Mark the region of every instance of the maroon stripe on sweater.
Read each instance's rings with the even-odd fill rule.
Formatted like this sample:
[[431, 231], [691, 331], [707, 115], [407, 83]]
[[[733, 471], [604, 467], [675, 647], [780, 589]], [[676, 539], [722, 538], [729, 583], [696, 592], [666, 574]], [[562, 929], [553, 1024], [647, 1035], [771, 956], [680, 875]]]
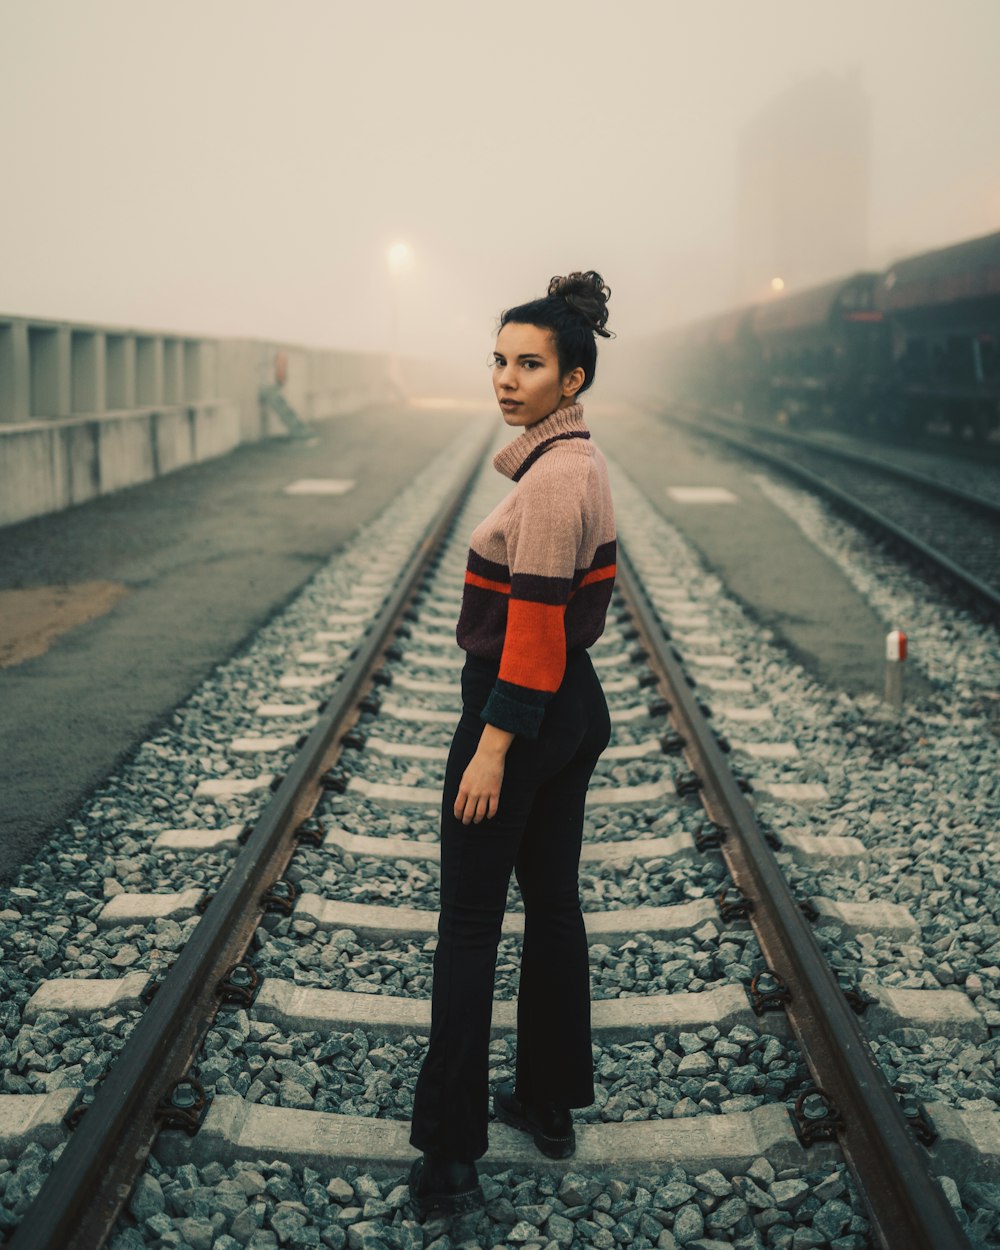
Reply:
[[508, 597], [491, 591], [487, 591], [466, 583], [456, 633], [458, 645], [464, 650], [480, 657], [499, 660], [501, 657], [507, 624]]
[[612, 596], [613, 580], [609, 578], [580, 588], [573, 596], [566, 609], [565, 624], [567, 647], [570, 650], [590, 647], [603, 633], [609, 604]]
[[539, 444], [525, 459], [519, 468], [512, 476], [513, 482], [518, 482], [541, 455], [554, 444], [560, 441], [578, 438], [590, 439], [590, 432], [582, 430], [568, 432], [557, 435]]
[[556, 605], [566, 604], [573, 586], [570, 578], [558, 578], [526, 573], [516, 573], [511, 577], [510, 592], [512, 598], [543, 604]]
[[468, 570], [489, 581], [510, 582], [510, 571], [507, 565], [487, 559], [479, 554], [474, 549], [469, 548], [467, 563]]
[[601, 544], [597, 549], [589, 567], [575, 570], [573, 580], [574, 589], [588, 576], [599, 569], [612, 568], [616, 565], [617, 548], [616, 540]]

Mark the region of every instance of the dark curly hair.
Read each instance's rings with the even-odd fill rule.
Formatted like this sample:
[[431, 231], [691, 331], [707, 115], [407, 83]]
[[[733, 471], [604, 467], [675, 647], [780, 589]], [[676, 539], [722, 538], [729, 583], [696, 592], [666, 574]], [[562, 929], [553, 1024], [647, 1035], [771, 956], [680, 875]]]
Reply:
[[608, 316], [607, 302], [612, 292], [597, 271], [585, 271], [551, 278], [546, 296], [506, 310], [501, 314], [499, 329], [511, 323], [537, 326], [551, 331], [555, 342], [561, 377], [580, 366], [586, 375], [578, 394], [582, 394], [592, 384], [596, 370], [597, 352], [595, 336], [606, 338], [614, 337], [606, 328]]

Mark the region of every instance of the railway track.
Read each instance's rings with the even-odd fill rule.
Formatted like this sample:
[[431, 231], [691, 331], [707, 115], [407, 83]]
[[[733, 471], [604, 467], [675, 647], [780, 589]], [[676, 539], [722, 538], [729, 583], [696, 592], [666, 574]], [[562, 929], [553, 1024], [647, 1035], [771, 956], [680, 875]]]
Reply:
[[[430, 961], [436, 922], [436, 810], [461, 661], [452, 637], [468, 532], [497, 488], [491, 471], [439, 487], [440, 507], [402, 542], [351, 571], [348, 602], [341, 584], [318, 598], [322, 629], [291, 628], [296, 650], [273, 690], [247, 688], [245, 732], [225, 738], [226, 775], [191, 777], [194, 792], [164, 809], [190, 812], [189, 827], [160, 829], [147, 846], [128, 838], [133, 864], [111, 858], [105, 897], [88, 910], [88, 924], [117, 953], [95, 978], [82, 963], [70, 977], [38, 976], [19, 1025], [40, 1045], [43, 1021], [64, 1032], [50, 1051], [79, 1057], [72, 1026], [95, 1020], [116, 1043], [90, 1062], [107, 1073], [89, 1096], [53, 1080], [50, 1094], [17, 1093], [23, 1132], [0, 1129], [0, 1155], [29, 1142], [66, 1143], [9, 1243], [14, 1250], [83, 1250], [135, 1229], [144, 1245], [165, 1172], [273, 1160], [363, 1179], [400, 1177], [407, 1163], [408, 1096], [429, 1022]], [[902, 906], [852, 901], [852, 873], [867, 857], [857, 839], [782, 831], [772, 847], [754, 809], [794, 812], [825, 799], [818, 784], [756, 776], [749, 800], [739, 774], [798, 758], [796, 743], [771, 741], [761, 695], [712, 631], [717, 585], [680, 576], [631, 486], [616, 479], [624, 548], [613, 616], [594, 654], [612, 709], [614, 738], [592, 787], [581, 883], [594, 961], [598, 1102], [580, 1121], [577, 1157], [555, 1165], [497, 1124], [484, 1170], [562, 1178], [563, 1210], [579, 1207], [566, 1176], [614, 1170], [662, 1180], [679, 1163], [700, 1180], [706, 1227], [722, 1232], [767, 1210], [782, 1225], [811, 1189], [803, 1177], [827, 1168], [820, 1211], [859, 1247], [867, 1234], [836, 1168], [847, 1158], [877, 1243], [892, 1250], [968, 1245], [947, 1196], [930, 1172], [997, 1174], [996, 1118], [947, 1105], [901, 1107], [865, 1040], [921, 1027], [971, 1045], [988, 1039], [986, 1020], [959, 989], [896, 992], [887, 984], [844, 994], [844, 966], [830, 970], [829, 951], [862, 936], [917, 943], [920, 928]], [[520, 904], [513, 898], [500, 954], [492, 1065], [501, 1077], [509, 1065]], [[393, 1181], [347, 1205], [377, 1244], [379, 1218], [422, 1246]], [[537, 1244], [600, 1244], [553, 1210]], [[156, 892], [125, 888], [154, 857], [164, 867]], [[709, 701], [734, 739], [728, 754], [705, 718]], [[690, 1201], [662, 1208], [661, 1229], [674, 1228]], [[823, 894], [833, 867], [846, 883], [847, 898]], [[157, 1172], [141, 1173], [154, 1141]], [[818, 925], [814, 932], [800, 906], [808, 900]]]
[[793, 476], [831, 500], [836, 506], [880, 533], [960, 591], [970, 601], [995, 619], [1000, 613], [1000, 503], [988, 494], [962, 488], [946, 475], [919, 470], [816, 437], [741, 422], [694, 405], [676, 405], [666, 415], [668, 419], [722, 441]]

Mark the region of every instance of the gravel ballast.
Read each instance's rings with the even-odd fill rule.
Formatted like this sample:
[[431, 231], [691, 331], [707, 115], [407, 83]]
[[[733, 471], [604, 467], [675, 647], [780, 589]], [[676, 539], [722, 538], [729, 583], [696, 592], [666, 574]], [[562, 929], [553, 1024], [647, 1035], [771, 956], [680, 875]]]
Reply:
[[[775, 832], [854, 835], [866, 843], [870, 857], [849, 867], [804, 867], [778, 852], [797, 894], [906, 904], [918, 921], [920, 934], [908, 943], [821, 926], [816, 936], [846, 983], [964, 990], [995, 1036], [979, 1046], [908, 1028], [874, 1039], [873, 1050], [890, 1079], [913, 1095], [974, 1109], [1000, 1106], [996, 1066], [1000, 1025], [1000, 897], [996, 834], [999, 812], [992, 690], [1000, 673], [995, 637], [945, 604], [921, 604], [915, 581], [845, 527], [820, 525], [821, 538], [897, 621], [900, 602], [912, 607], [911, 655], [939, 685], [936, 697], [887, 720], [876, 703], [824, 690], [796, 668], [618, 471], [614, 480], [621, 535], [722, 733], [745, 742], [794, 742], [800, 754], [788, 761], [740, 756], [761, 824]], [[194, 795], [204, 780], [282, 772], [291, 754], [235, 755], [232, 738], [305, 729], [324, 690], [279, 685], [280, 676], [327, 670], [309, 657], [321, 649], [316, 632], [344, 628], [328, 620], [392, 583], [373, 567], [412, 501], [408, 495], [358, 536], [281, 616], [196, 691], [165, 731], [145, 745], [0, 897], [0, 1016], [4, 1093], [34, 1093], [97, 1080], [140, 1016], [127, 1010], [70, 1022], [53, 1013], [22, 1025], [21, 1009], [40, 980], [54, 976], [109, 977], [168, 968], [197, 919], [103, 928], [95, 921], [107, 899], [128, 889], [163, 892], [216, 886], [232, 854], [154, 850], [160, 832], [252, 821], [267, 792], [210, 802]], [[266, 1181], [288, 1181], [297, 1196], [269, 1197], [265, 1184], [238, 1212], [214, 1205], [200, 1191], [229, 1193], [243, 1165], [215, 1176], [148, 1172], [139, 1206], [118, 1232], [119, 1250], [135, 1246], [332, 1245], [580, 1245], [861, 1247], [864, 1229], [831, 1203], [854, 1203], [844, 1179], [812, 1174], [795, 1200], [754, 1205], [735, 1182], [716, 1196], [686, 1176], [607, 1182], [584, 1203], [557, 1205], [538, 1223], [495, 1214], [559, 1202], [559, 1183], [509, 1175], [469, 1236], [413, 1224], [398, 1201], [381, 1211], [391, 1187], [357, 1200], [356, 1177], [318, 1179], [259, 1168]], [[423, 1039], [388, 1040], [364, 1033], [279, 1036], [250, 1012], [223, 1015], [200, 1061], [218, 1090], [363, 1116], [405, 1118]], [[599, 1096], [580, 1123], [715, 1114], [782, 1098], [805, 1074], [787, 1041], [701, 1032], [687, 1038], [663, 1034], [629, 1045], [596, 1044]], [[301, 985], [427, 999], [434, 942], [366, 944], [350, 931], [321, 932], [305, 920], [270, 918], [257, 933], [252, 959], [262, 973]], [[638, 932], [629, 942], [590, 948], [594, 999], [703, 990], [747, 981], [764, 965], [752, 933], [720, 924], [668, 943]], [[346, 901], [436, 908], [436, 864], [353, 855], [328, 847], [300, 849], [289, 873], [309, 892]], [[691, 860], [587, 865], [581, 879], [584, 906], [595, 912], [709, 896], [725, 878], [717, 855]], [[330, 793], [317, 813], [321, 822], [363, 835], [436, 841], [436, 811]], [[620, 842], [697, 829], [705, 817], [696, 801], [671, 796], [655, 804], [593, 809], [587, 816], [587, 839]], [[355, 750], [340, 761], [369, 779], [439, 786], [439, 762], [392, 760]], [[0, 1163], [0, 1206], [8, 1221], [41, 1179], [49, 1154]], [[629, 785], [670, 777], [684, 765], [679, 756], [602, 763], [595, 785]], [[359, 727], [395, 741], [447, 746], [451, 729], [364, 714]], [[423, 677], [454, 684], [453, 695], [381, 688], [382, 700], [440, 709], [457, 707], [457, 673], [426, 668]], [[1000, 1207], [989, 1185], [963, 1187], [972, 1233], [984, 1239]], [[807, 806], [767, 796], [767, 785], [785, 781], [822, 783], [826, 797]], [[516, 996], [519, 943], [506, 937], [498, 955], [497, 997]], [[722, 639], [736, 666], [713, 673], [690, 659], [707, 651], [699, 635]], [[456, 527], [459, 547], [491, 490], [476, 488]], [[675, 1182], [695, 1192], [660, 1218], [654, 1195]], [[616, 723], [613, 744], [642, 741], [666, 727]], [[298, 704], [302, 712], [262, 722], [255, 708], [266, 701]], [[496, 1079], [509, 1073], [512, 1038], [501, 1038], [491, 1052]], [[808, 523], [811, 503], [777, 486], [785, 505]], [[331, 682], [347, 661], [346, 645], [326, 646]], [[655, 690], [608, 696], [614, 708], [650, 700]], [[746, 679], [750, 691], [716, 690], [711, 677]], [[762, 706], [771, 719], [751, 724], [729, 713]], [[443, 489], [446, 464], [413, 487]], [[200, 1205], [175, 1209], [173, 1195], [198, 1190]], [[432, 589], [439, 601], [457, 593], [446, 577]], [[753, 1181], [763, 1192], [800, 1177]], [[326, 1184], [336, 1184], [336, 1199], [321, 1203]], [[601, 670], [608, 682], [632, 670]]]

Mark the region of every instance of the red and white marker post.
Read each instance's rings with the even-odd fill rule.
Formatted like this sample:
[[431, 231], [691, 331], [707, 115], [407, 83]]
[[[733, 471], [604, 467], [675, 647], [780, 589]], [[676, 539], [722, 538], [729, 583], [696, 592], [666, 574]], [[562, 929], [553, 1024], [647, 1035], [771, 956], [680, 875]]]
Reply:
[[886, 636], [886, 657], [884, 702], [897, 712], [901, 709], [903, 698], [903, 669], [907, 653], [907, 636], [902, 630], [892, 630]]

